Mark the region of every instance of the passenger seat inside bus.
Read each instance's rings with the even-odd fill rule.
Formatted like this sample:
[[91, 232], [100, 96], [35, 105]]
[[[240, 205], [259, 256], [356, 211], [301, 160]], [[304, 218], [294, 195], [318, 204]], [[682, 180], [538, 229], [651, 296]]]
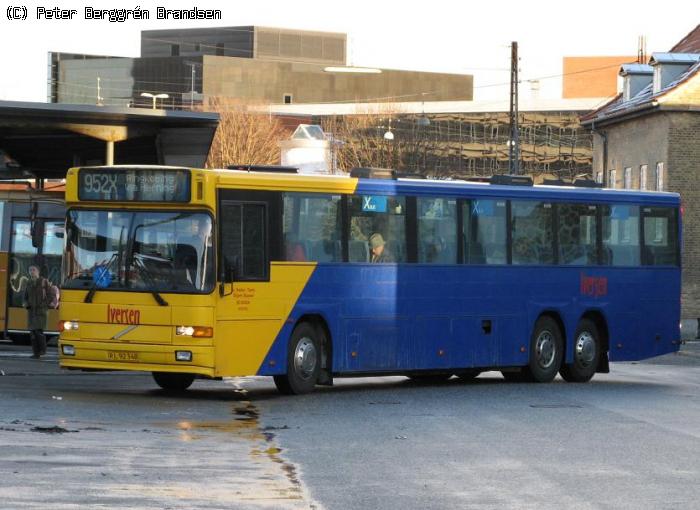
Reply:
[[369, 247], [367, 241], [357, 240], [349, 240], [349, 262], [369, 262]]

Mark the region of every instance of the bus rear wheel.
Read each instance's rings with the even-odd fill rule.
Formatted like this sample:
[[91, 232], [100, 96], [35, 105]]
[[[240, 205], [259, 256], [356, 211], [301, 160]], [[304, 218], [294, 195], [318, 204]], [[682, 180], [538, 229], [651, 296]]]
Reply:
[[193, 382], [195, 377], [193, 374], [162, 372], [152, 372], [153, 377], [158, 386], [167, 391], [176, 392], [182, 392], [189, 388]]
[[600, 345], [598, 332], [595, 323], [588, 319], [582, 319], [579, 324], [576, 331], [573, 349], [573, 363], [562, 365], [560, 372], [561, 377], [568, 382], [587, 382], [592, 378], [597, 369], [600, 352]]
[[556, 321], [552, 318], [548, 316], [542, 316], [536, 321], [531, 338], [529, 362], [523, 371], [523, 376], [530, 378], [534, 382], [551, 382], [556, 376], [561, 366], [563, 355], [563, 340], [561, 331]]
[[320, 328], [315, 328], [310, 322], [303, 322], [295, 328], [290, 339], [287, 356], [287, 374], [273, 376], [275, 384], [281, 393], [292, 395], [308, 393], [313, 390], [318, 380], [321, 364], [321, 350], [319, 346], [323, 344], [323, 339], [318, 336], [322, 334]]

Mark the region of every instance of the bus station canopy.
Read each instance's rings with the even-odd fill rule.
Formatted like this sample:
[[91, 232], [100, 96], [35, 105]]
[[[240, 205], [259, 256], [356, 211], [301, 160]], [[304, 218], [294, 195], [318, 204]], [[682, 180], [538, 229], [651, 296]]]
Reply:
[[200, 167], [205, 163], [219, 119], [218, 114], [211, 113], [100, 106], [8, 101], [0, 101], [0, 180], [30, 178], [63, 178], [69, 167], [107, 164], [113, 150], [113, 164], [155, 164]]

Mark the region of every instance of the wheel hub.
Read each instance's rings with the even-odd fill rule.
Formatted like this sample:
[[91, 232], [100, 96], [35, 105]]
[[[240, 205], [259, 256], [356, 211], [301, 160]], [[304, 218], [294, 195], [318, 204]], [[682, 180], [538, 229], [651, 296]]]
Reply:
[[577, 362], [583, 367], [589, 367], [594, 363], [596, 349], [595, 348], [595, 340], [589, 331], [585, 331], [580, 333], [576, 341], [575, 352]]
[[301, 379], [308, 380], [313, 376], [317, 360], [317, 355], [315, 346], [313, 342], [310, 338], [304, 337], [299, 342], [296, 347], [294, 357], [294, 367], [295, 371]]
[[535, 342], [535, 355], [538, 366], [543, 369], [551, 367], [555, 360], [556, 356], [556, 350], [554, 338], [551, 332], [545, 330], [540, 333]]

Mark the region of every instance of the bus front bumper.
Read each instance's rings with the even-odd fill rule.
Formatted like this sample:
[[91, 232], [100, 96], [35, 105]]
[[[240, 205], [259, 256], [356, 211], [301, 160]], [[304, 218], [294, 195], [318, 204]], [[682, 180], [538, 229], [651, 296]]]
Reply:
[[[176, 372], [197, 374], [208, 377], [214, 377], [214, 347], [208, 346], [198, 346], [134, 344], [95, 342], [80, 340], [59, 340], [59, 359], [61, 368], [97, 370], [120, 370], [162, 372]], [[191, 360], [187, 361], [187, 353], [191, 353]], [[183, 362], [177, 359], [178, 352]]]

